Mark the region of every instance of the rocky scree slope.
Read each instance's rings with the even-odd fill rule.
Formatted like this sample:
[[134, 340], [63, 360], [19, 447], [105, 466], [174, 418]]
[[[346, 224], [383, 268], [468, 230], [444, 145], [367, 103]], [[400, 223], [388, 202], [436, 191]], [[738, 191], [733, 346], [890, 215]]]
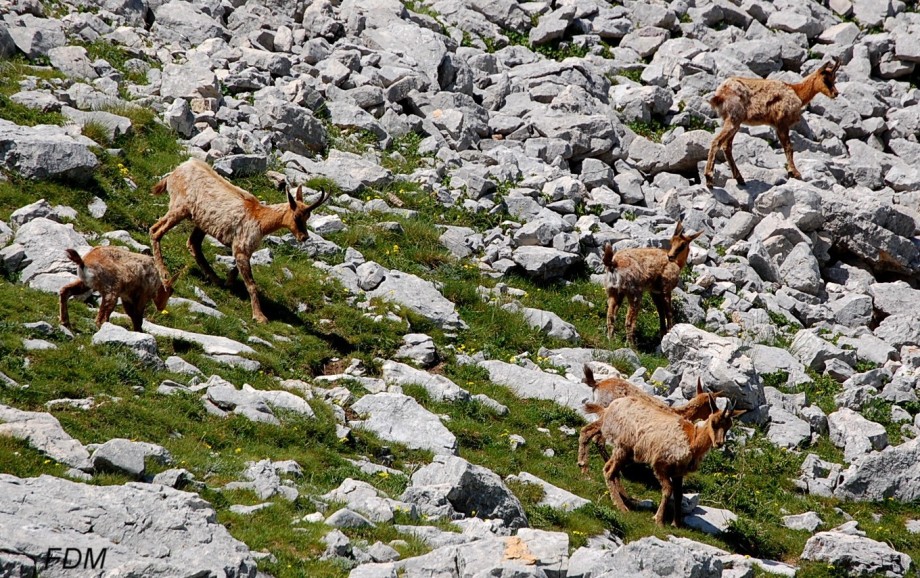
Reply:
[[[204, 1], [39, 3], [22, 0], [0, 8], [0, 44], [5, 78], [0, 86], [0, 260], [4, 269], [0, 428], [4, 468], [2, 566], [18, 574], [64, 575], [62, 564], [41, 558], [64, 531], [62, 547], [109, 549], [108, 567], [154, 575], [476, 575], [481, 572], [541, 576], [663, 575], [728, 576], [793, 572], [774, 557], [800, 566], [802, 576], [835, 571], [905, 575], [916, 552], [917, 372], [917, 224], [920, 91], [916, 88], [916, 4], [896, 1], [768, 2], [489, 2], [466, 0], [281, 3]], [[152, 183], [190, 154], [207, 159], [224, 175], [273, 203], [283, 182], [337, 190], [333, 201], [311, 220], [311, 240], [271, 235], [253, 259], [272, 324], [251, 327], [240, 291], [206, 285], [193, 269], [181, 279], [168, 313], [154, 315], [136, 335], [117, 319], [95, 331], [88, 311], [72, 333], [56, 326], [56, 290], [74, 277], [62, 249], [115, 242], [144, 252], [147, 228], [166, 208], [147, 194]], [[580, 408], [591, 392], [578, 379], [586, 362], [600, 375], [620, 374], [675, 401], [691, 393], [698, 377], [751, 411], [726, 451], [713, 453], [688, 485], [701, 494], [684, 504], [691, 530], [671, 532], [651, 527], [648, 512], [614, 513], [599, 479], [581, 479], [573, 458]], [[829, 58], [841, 58], [838, 99], [815, 99], [793, 136], [803, 180], [788, 180], [771, 130], [758, 126], [741, 131], [733, 148], [749, 186], [738, 188], [720, 163], [715, 189], [700, 186], [699, 171], [717, 123], [705, 100], [731, 74], [796, 81]], [[600, 249], [664, 245], [676, 219], [702, 231], [678, 297], [681, 322], [657, 347], [655, 315], [643, 312], [639, 355], [603, 337]], [[174, 271], [188, 263], [180, 229], [166, 238], [165, 254]], [[655, 500], [655, 489], [638, 480], [629, 490]], [[226, 250], [212, 243], [208, 251], [227, 264]]]

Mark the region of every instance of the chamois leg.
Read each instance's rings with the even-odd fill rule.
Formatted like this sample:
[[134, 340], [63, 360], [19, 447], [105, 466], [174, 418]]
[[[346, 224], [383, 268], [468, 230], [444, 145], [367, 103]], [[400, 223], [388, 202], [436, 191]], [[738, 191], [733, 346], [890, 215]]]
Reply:
[[143, 316], [143, 309], [137, 303], [126, 301], [123, 298], [122, 302], [125, 312], [128, 315], [132, 322], [133, 330], [136, 332], [142, 332]]
[[68, 307], [68, 300], [73, 296], [81, 294], [89, 290], [82, 280], [79, 279], [61, 288], [60, 292], [59, 321], [65, 327], [71, 328]]
[[578, 464], [583, 474], [588, 474], [589, 448], [589, 444], [599, 430], [598, 421], [585, 425], [581, 430], [579, 435], [578, 458]]
[[668, 322], [668, 316], [667, 305], [663, 294], [661, 293], [652, 292], [651, 295], [653, 302], [655, 305], [659, 316], [660, 328], [660, 336], [662, 339], [669, 329]]
[[613, 289], [608, 289], [607, 329], [607, 335], [608, 339], [613, 337], [615, 320], [620, 306], [623, 299], [623, 295], [620, 291]]
[[162, 256], [160, 244], [160, 241], [165, 234], [188, 216], [185, 212], [175, 212], [170, 209], [167, 214], [156, 222], [150, 229], [151, 242], [153, 254], [158, 271], [162, 279], [169, 279], [169, 273]]
[[606, 443], [600, 431], [601, 424], [600, 419], [582, 428], [579, 438], [578, 464], [583, 474], [588, 474], [589, 452], [590, 443], [593, 441], [598, 449], [603, 461], [606, 462], [609, 458], [609, 454], [606, 449]]
[[683, 489], [683, 478], [679, 476], [675, 476], [672, 481], [673, 489], [673, 494], [674, 512], [672, 522], [673, 527], [681, 527], [683, 514], [682, 511]]
[[264, 323], [268, 321], [261, 309], [256, 286], [252, 274], [250, 262], [250, 255], [240, 250], [236, 250], [235, 255], [237, 267], [250, 296], [252, 309], [252, 316], [254, 320], [260, 323]]
[[660, 505], [654, 517], [657, 526], [664, 526], [664, 516], [667, 505], [672, 495], [672, 486], [671, 481], [666, 471], [658, 465], [653, 468], [656, 477], [659, 481], [662, 487], [662, 496]]
[[619, 472], [623, 465], [627, 462], [629, 457], [627, 452], [621, 447], [617, 447], [613, 452], [610, 459], [605, 463], [604, 470], [604, 474], [610, 496], [615, 505], [623, 512], [629, 511], [623, 499], [625, 493], [621, 487], [621, 483], [619, 479]]
[[108, 321], [117, 303], [117, 296], [103, 293], [96, 319], [96, 325], [98, 329], [102, 324]]
[[789, 127], [777, 127], [776, 130], [778, 138], [784, 150], [787, 161], [787, 167], [788, 175], [793, 178], [801, 179], [801, 175], [795, 166], [793, 156], [793, 148], [789, 132]]
[[740, 126], [734, 129], [725, 140], [723, 144], [723, 151], [732, 172], [733, 177], [739, 186], [743, 186], [745, 182], [735, 162], [732, 150], [734, 138], [740, 128]]
[[671, 292], [665, 292], [661, 294], [665, 306], [666, 320], [666, 331], [670, 331], [674, 327], [673, 314], [672, 296]]
[[206, 234], [201, 228], [195, 226], [187, 242], [187, 248], [194, 258], [197, 265], [215, 285], [220, 285], [221, 281], [211, 266], [205, 258], [202, 248], [202, 243]]
[[713, 187], [713, 170], [717, 152], [722, 146], [722, 142], [726, 137], [730, 131], [730, 123], [726, 120], [720, 132], [713, 138], [708, 155], [704, 175], [707, 187]]
[[606, 448], [606, 439], [599, 430], [594, 437], [594, 442], [599, 454], [605, 463], [609, 458], [609, 453]]
[[636, 349], [635, 336], [636, 325], [640, 307], [641, 299], [641, 294], [637, 295], [631, 295], [627, 296], [627, 305], [628, 305], [626, 318], [627, 332], [627, 339], [628, 343], [632, 348]]

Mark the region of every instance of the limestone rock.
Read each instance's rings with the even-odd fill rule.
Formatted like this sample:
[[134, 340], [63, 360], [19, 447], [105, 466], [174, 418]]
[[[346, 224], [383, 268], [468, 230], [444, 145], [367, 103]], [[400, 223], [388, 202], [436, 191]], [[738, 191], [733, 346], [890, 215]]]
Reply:
[[[217, 523], [214, 509], [196, 494], [177, 490], [163, 486], [132, 482], [124, 485], [87, 485], [45, 475], [35, 478], [23, 479], [0, 473], [0, 540], [4, 545], [4, 551], [0, 556], [0, 567], [16, 576], [66, 576], [74, 571], [63, 568], [63, 554], [46, 565], [49, 548], [71, 547], [86, 553], [90, 547], [97, 556], [105, 549], [105, 572], [114, 574], [189, 578], [206, 575], [239, 578], [256, 576], [256, 564], [246, 545], [232, 537], [224, 527]], [[137, 523], [140, 514], [145, 523]]]
[[457, 442], [455, 437], [434, 414], [430, 413], [412, 398], [401, 394], [385, 392], [363, 396], [351, 408], [360, 415], [367, 415], [366, 419], [353, 425], [372, 431], [382, 439], [403, 444], [411, 448], [426, 449], [438, 454], [457, 454]]
[[802, 554], [802, 559], [822, 562], [840, 568], [853, 575], [872, 574], [879, 574], [896, 577], [905, 576], [910, 568], [911, 560], [907, 555], [896, 551], [886, 544], [861, 536], [848, 534], [837, 531], [817, 533], [808, 540]]
[[527, 525], [527, 517], [521, 504], [495, 473], [483, 467], [474, 465], [459, 457], [438, 455], [432, 463], [421, 468], [412, 475], [412, 486], [438, 486], [446, 484], [449, 488], [447, 497], [454, 509], [467, 515], [485, 518], [500, 518], [511, 528], [519, 528]]

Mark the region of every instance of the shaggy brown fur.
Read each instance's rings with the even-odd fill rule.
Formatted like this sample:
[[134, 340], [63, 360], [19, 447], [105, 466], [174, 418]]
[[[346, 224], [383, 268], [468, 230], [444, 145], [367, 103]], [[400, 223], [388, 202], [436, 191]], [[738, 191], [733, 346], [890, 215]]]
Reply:
[[722, 129], [712, 142], [704, 174], [708, 187], [713, 185], [713, 168], [717, 151], [722, 148], [733, 175], [739, 185], [743, 185], [744, 181], [732, 155], [733, 139], [743, 124], [754, 125], [772, 125], [785, 152], [789, 176], [797, 179], [802, 177], [794, 164], [792, 143], [789, 134], [790, 128], [800, 120], [802, 109], [819, 93], [833, 99], [839, 94], [834, 84], [840, 61], [826, 63], [805, 78], [801, 83], [791, 84], [775, 80], [734, 77], [728, 79], [720, 85], [710, 103], [713, 108], [722, 118], [724, 122]]
[[670, 294], [678, 284], [680, 272], [687, 262], [691, 242], [701, 235], [702, 231], [692, 235], [684, 235], [682, 221], [678, 221], [668, 251], [655, 248], [641, 248], [620, 250], [615, 255], [609, 243], [604, 247], [603, 262], [607, 270], [605, 284], [608, 300], [607, 323], [607, 336], [612, 338], [614, 322], [619, 308], [625, 296], [628, 306], [626, 319], [628, 343], [635, 349], [635, 330], [642, 293], [649, 291], [659, 315], [661, 337], [673, 327], [673, 311]]
[[95, 247], [82, 258], [74, 249], [66, 249], [67, 257], [76, 264], [79, 279], [63, 287], [60, 291], [60, 323], [69, 328], [68, 299], [91, 290], [101, 293], [101, 302], [96, 319], [97, 328], [109, 320], [119, 298], [122, 302], [125, 312], [131, 319], [134, 331], [142, 332], [143, 314], [149, 302], [153, 301], [158, 310], [164, 309], [173, 291], [174, 277], [163, 283], [152, 257], [138, 254], [119, 247]]
[[662, 499], [654, 518], [659, 526], [663, 525], [665, 512], [670, 496], [674, 496], [673, 525], [680, 526], [682, 522], [681, 510], [683, 476], [697, 469], [708, 451], [713, 447], [722, 447], [726, 433], [732, 424], [732, 417], [741, 414], [745, 410], [733, 411], [731, 407], [711, 414], [706, 421], [695, 425], [691, 422], [642, 398], [626, 397], [615, 400], [605, 409], [593, 404], [586, 404], [586, 410], [601, 413], [602, 434], [612, 446], [611, 456], [603, 468], [611, 499], [621, 511], [629, 511], [623, 499], [627, 497], [619, 480], [619, 474], [623, 466], [631, 461], [649, 464], [662, 487]]
[[[692, 422], [708, 418], [716, 407], [715, 399], [722, 396], [722, 392], [705, 392], [698, 378], [696, 396], [684, 405], [679, 407], [670, 406], [627, 381], [619, 378], [610, 378], [596, 383], [592, 370], [585, 364], [584, 369], [584, 381], [594, 392], [595, 401], [594, 406], [607, 407], [613, 400], [629, 396], [645, 399], [663, 409], [674, 413]], [[582, 427], [579, 438], [578, 464], [584, 474], [588, 473], [589, 444], [593, 440], [604, 461], [609, 460], [609, 454], [606, 449], [606, 441], [601, 434], [601, 419]]]
[[192, 158], [182, 164], [154, 186], [152, 191], [155, 196], [167, 191], [170, 195], [169, 209], [165, 216], [156, 222], [150, 229], [154, 257], [161, 275], [169, 276], [161, 254], [160, 239], [172, 228], [185, 219], [190, 219], [195, 225], [187, 244], [198, 265], [214, 283], [219, 284], [220, 280], [206, 260], [201, 248], [205, 235], [210, 235], [232, 249], [237, 267], [228, 274], [228, 284], [232, 283], [237, 272], [242, 276], [251, 300], [253, 320], [266, 323], [267, 319], [262, 312], [250, 266], [250, 257], [260, 244], [263, 237], [281, 228], [288, 228], [299, 242], [305, 241], [308, 235], [306, 224], [312, 211], [328, 198], [328, 194], [322, 194], [319, 199], [310, 205], [303, 204], [302, 188], [298, 187], [296, 197], [287, 192], [288, 202], [263, 206], [255, 196], [223, 179], [205, 162]]

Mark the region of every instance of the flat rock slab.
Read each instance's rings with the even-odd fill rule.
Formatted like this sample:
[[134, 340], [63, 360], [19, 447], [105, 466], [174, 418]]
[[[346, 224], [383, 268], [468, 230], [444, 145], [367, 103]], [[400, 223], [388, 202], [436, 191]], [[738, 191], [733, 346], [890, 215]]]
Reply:
[[208, 355], [227, 355], [256, 354], [255, 350], [247, 345], [225, 337], [202, 334], [161, 326], [145, 320], [143, 326], [143, 330], [155, 336], [164, 337], [199, 344]]
[[521, 529], [516, 536], [490, 536], [464, 544], [444, 546], [424, 555], [396, 562], [393, 566], [402, 570], [404, 576], [457, 576], [451, 569], [464, 568], [463, 576], [513, 576], [521, 578], [554, 577], [564, 576], [568, 560], [568, 536], [563, 533], [526, 529]]
[[688, 527], [696, 529], [709, 534], [716, 535], [726, 531], [731, 523], [738, 518], [732, 511], [721, 509], [701, 506], [697, 506], [688, 514], [684, 518], [684, 524]]
[[572, 511], [586, 505], [591, 504], [590, 500], [582, 498], [568, 491], [553, 485], [532, 474], [525, 472], [520, 472], [517, 476], [512, 475], [506, 478], [506, 482], [513, 482], [534, 484], [543, 488], [543, 496], [538, 504], [541, 506], [547, 506], [565, 511]]
[[410, 385], [417, 385], [424, 388], [434, 401], [466, 400], [470, 398], [469, 392], [461, 388], [451, 380], [444, 376], [417, 369], [405, 364], [393, 361], [385, 361], [382, 367], [382, 378], [388, 384], [393, 384], [401, 386]]
[[57, 418], [49, 413], [24, 411], [4, 405], [0, 405], [0, 435], [6, 435], [25, 440], [32, 446], [56, 461], [80, 470], [91, 471], [92, 465], [89, 452], [80, 441], [75, 439], [65, 432]]
[[155, 338], [150, 334], [133, 331], [106, 321], [92, 337], [92, 345], [117, 345], [126, 347], [142, 360], [155, 367], [161, 368], [166, 366], [158, 356], [158, 348]]
[[593, 400], [593, 392], [585, 383], [571, 381], [560, 376], [537, 370], [523, 368], [517, 365], [495, 360], [482, 361], [478, 364], [489, 372], [489, 378], [492, 382], [509, 388], [519, 396], [526, 399], [539, 399], [548, 400], [573, 409], [581, 414], [585, 413], [582, 405]]
[[306, 400], [296, 394], [282, 390], [258, 390], [247, 384], [240, 389], [217, 376], [211, 376], [205, 384], [206, 388], [205, 394], [202, 399], [206, 406], [219, 415], [232, 412], [242, 415], [253, 421], [269, 423], [277, 425], [281, 423], [275, 415], [273, 409], [281, 409], [289, 411], [311, 418], [315, 418], [315, 413]]
[[446, 428], [438, 417], [427, 410], [410, 397], [399, 393], [384, 392], [364, 396], [352, 405], [352, 409], [360, 415], [366, 415], [366, 420], [359, 422], [352, 422], [354, 426], [373, 432], [382, 439], [403, 444], [410, 448], [430, 450], [436, 454], [456, 455], [457, 451], [456, 437]]
[[196, 494], [180, 491], [157, 484], [129, 483], [122, 486], [94, 486], [44, 475], [25, 479], [0, 473], [0, 565], [5, 575], [62, 578], [75, 575], [74, 570], [62, 568], [64, 551], [48, 560], [49, 548], [75, 548], [85, 555], [90, 548], [96, 557], [105, 551], [104, 575], [186, 578], [205, 576], [219, 576], [227, 578], [250, 578], [257, 574], [256, 564], [247, 546], [234, 538], [217, 522], [214, 509]]

